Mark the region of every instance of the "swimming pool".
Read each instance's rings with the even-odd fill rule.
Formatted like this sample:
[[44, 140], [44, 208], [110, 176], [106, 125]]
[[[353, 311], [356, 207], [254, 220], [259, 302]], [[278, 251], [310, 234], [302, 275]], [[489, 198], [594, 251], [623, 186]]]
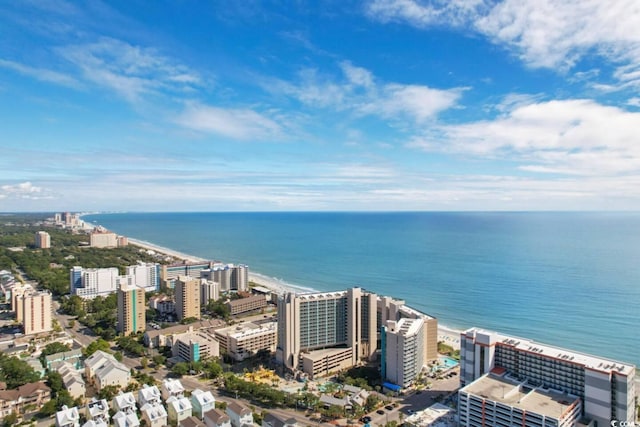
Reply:
[[456, 367], [460, 364], [457, 360], [447, 356], [439, 356], [437, 365], [432, 366], [431, 371], [432, 372], [446, 371]]

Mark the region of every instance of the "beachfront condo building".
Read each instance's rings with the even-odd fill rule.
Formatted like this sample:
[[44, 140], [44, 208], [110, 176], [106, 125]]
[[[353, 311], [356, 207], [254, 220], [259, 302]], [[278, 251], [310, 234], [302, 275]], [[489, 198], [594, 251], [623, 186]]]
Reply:
[[24, 334], [29, 335], [52, 331], [52, 296], [50, 292], [44, 291], [32, 292], [28, 292], [19, 297], [21, 309], [21, 318], [17, 321], [22, 321], [24, 328]]
[[186, 318], [193, 318], [200, 319], [201, 314], [200, 293], [200, 279], [187, 276], [179, 276], [175, 281], [175, 287], [174, 291], [175, 301], [175, 309], [178, 320], [182, 320]]
[[147, 292], [157, 292], [160, 288], [160, 265], [157, 263], [146, 263], [140, 262], [139, 264], [126, 267], [126, 275], [132, 276], [137, 287], [143, 288]]
[[118, 246], [118, 240], [116, 234], [105, 229], [101, 227], [96, 227], [90, 234], [90, 246], [98, 248], [114, 248]]
[[220, 297], [220, 284], [217, 282], [203, 278], [200, 279], [201, 299], [201, 306], [206, 306], [208, 302], [212, 300], [217, 301]]
[[70, 271], [70, 290], [72, 295], [77, 295], [84, 299], [92, 299], [98, 296], [106, 296], [117, 291], [118, 277], [119, 275], [118, 268], [113, 267], [109, 268], [93, 268], [85, 269], [80, 266], [75, 266]]
[[352, 288], [345, 291], [302, 294], [289, 293], [278, 300], [278, 343], [276, 351], [277, 360], [288, 370], [296, 372], [303, 372], [312, 377], [324, 375], [353, 366], [361, 359], [372, 360], [378, 351], [378, 344], [383, 323], [389, 320], [399, 320], [403, 317], [410, 318], [423, 318], [429, 321], [429, 327], [423, 329], [423, 348], [422, 352], [423, 364], [429, 360], [428, 356], [433, 355], [432, 359], [437, 358], [437, 320], [405, 306], [403, 302], [387, 298], [380, 298], [375, 294], [359, 288]]
[[389, 382], [404, 388], [410, 386], [420, 373], [425, 363], [425, 335], [424, 331], [425, 321], [421, 318], [412, 319], [404, 318], [397, 321], [389, 320], [383, 328], [381, 346], [381, 375], [384, 382]]
[[221, 292], [236, 291], [248, 291], [248, 280], [249, 270], [247, 265], [241, 264], [226, 264], [216, 263], [209, 269], [201, 271], [201, 277], [219, 283]]
[[51, 241], [49, 233], [48, 233], [44, 231], [39, 231], [35, 233], [35, 247], [37, 248], [46, 249], [51, 247]]
[[214, 332], [216, 339], [220, 344], [220, 352], [229, 356], [237, 361], [241, 361], [258, 353], [264, 351], [271, 353], [276, 350], [277, 326], [274, 322], [259, 324], [245, 322], [225, 328], [217, 329]]
[[127, 336], [133, 333], [144, 332], [146, 328], [146, 320], [145, 289], [134, 284], [122, 284], [117, 292], [117, 331], [123, 335]]
[[192, 263], [184, 261], [186, 262], [168, 265], [162, 265], [160, 268], [160, 282], [161, 286], [171, 289], [173, 289], [175, 284], [176, 279], [180, 276], [188, 276], [196, 278], [201, 278], [200, 271], [209, 269], [214, 265], [213, 261], [209, 261]]
[[490, 425], [505, 426], [511, 425], [532, 426], [573, 426], [578, 420], [585, 425], [609, 426], [612, 420], [632, 422], [636, 419], [635, 365], [581, 353], [520, 338], [475, 328], [471, 328], [461, 334], [461, 360], [459, 402], [460, 426]]

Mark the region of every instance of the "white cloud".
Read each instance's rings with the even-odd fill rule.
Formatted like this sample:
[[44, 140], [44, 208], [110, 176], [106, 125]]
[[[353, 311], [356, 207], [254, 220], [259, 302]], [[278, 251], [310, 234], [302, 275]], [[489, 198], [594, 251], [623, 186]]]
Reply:
[[417, 27], [440, 26], [467, 27], [486, 36], [495, 43], [511, 49], [529, 66], [569, 70], [582, 58], [595, 52], [618, 68], [613, 76], [620, 82], [640, 86], [640, 4], [635, 0], [611, 0], [604, 2], [600, 0], [504, 0], [491, 3], [479, 0], [460, 1], [432, 0], [372, 0], [365, 10], [371, 18], [384, 22], [404, 22]]
[[94, 43], [66, 46], [57, 50], [60, 55], [80, 69], [84, 78], [101, 86], [111, 89], [130, 102], [140, 101], [144, 95], [154, 94], [161, 90], [165, 90], [181, 92], [191, 90], [200, 85], [202, 80], [200, 76], [183, 65], [175, 63], [170, 59], [159, 54], [155, 49], [137, 46], [115, 39], [105, 37]]
[[0, 186], [0, 198], [28, 199], [32, 199], [34, 200], [51, 198], [51, 196], [45, 193], [41, 187], [35, 186], [29, 181], [11, 185], [7, 184]]
[[615, 176], [640, 172], [640, 146], [635, 142], [640, 131], [640, 113], [628, 112], [615, 107], [605, 106], [590, 100], [567, 100], [535, 103], [519, 106], [494, 120], [475, 122], [459, 125], [444, 125], [413, 139], [408, 145], [430, 151], [442, 151], [486, 158], [501, 159], [518, 162], [523, 170], [537, 172], [602, 176]]
[[357, 86], [362, 86], [366, 88], [369, 88], [373, 86], [374, 80], [373, 74], [369, 70], [363, 69], [365, 68], [355, 66], [348, 61], [344, 61], [340, 63], [340, 67], [350, 83]]
[[250, 109], [226, 109], [198, 104], [192, 104], [177, 118], [176, 123], [186, 128], [201, 132], [217, 134], [235, 139], [244, 140], [254, 139], [263, 140], [270, 137], [281, 136], [282, 132], [281, 126], [275, 121], [268, 117]]
[[634, 98], [630, 98], [627, 102], [627, 105], [635, 107], [640, 107], [640, 98], [636, 97], [632, 97]]
[[47, 69], [32, 67], [12, 61], [0, 59], [0, 67], [12, 70], [24, 75], [34, 78], [41, 81], [48, 82], [77, 89], [83, 86], [77, 80], [63, 73]]
[[299, 73], [299, 82], [293, 83], [270, 79], [262, 83], [265, 90], [290, 96], [309, 106], [317, 108], [333, 108], [339, 111], [351, 111], [360, 115], [377, 115], [388, 119], [407, 118], [419, 123], [433, 118], [443, 111], [455, 106], [465, 88], [437, 89], [422, 85], [379, 82], [369, 70], [355, 66], [346, 60], [338, 64], [343, 74], [339, 78], [321, 77], [315, 69], [305, 69]]
[[430, 88], [426, 86], [414, 85], [388, 84], [383, 87], [379, 96], [373, 99], [369, 100], [367, 104], [362, 106], [359, 110], [366, 113], [376, 113], [388, 118], [400, 115], [406, 115], [411, 117], [417, 122], [422, 122], [435, 116], [440, 112], [453, 107], [461, 96], [462, 88], [450, 90], [442, 90]]
[[398, 22], [406, 22], [418, 27], [425, 27], [433, 25], [461, 25], [466, 23], [471, 19], [475, 17], [479, 10], [485, 7], [485, 0], [435, 0], [427, 1], [405, 0], [374, 0], [367, 6], [367, 14], [373, 18], [385, 22], [393, 21]]

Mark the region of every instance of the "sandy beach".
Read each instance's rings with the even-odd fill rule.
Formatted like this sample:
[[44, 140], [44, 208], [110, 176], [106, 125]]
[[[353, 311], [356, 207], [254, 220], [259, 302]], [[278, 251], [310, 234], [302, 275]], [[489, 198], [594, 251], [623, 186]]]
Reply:
[[[295, 286], [280, 279], [269, 277], [259, 273], [249, 272], [249, 280], [257, 285], [270, 289], [281, 295], [289, 292], [298, 293], [303, 293], [314, 292], [317, 290], [300, 286]], [[178, 260], [184, 260], [188, 262], [206, 262], [208, 260], [160, 246], [144, 241], [132, 238], [128, 238], [129, 243], [147, 250], [172, 257]], [[449, 326], [438, 324], [438, 341], [441, 341], [455, 349], [460, 349], [460, 335], [462, 331], [448, 327]]]

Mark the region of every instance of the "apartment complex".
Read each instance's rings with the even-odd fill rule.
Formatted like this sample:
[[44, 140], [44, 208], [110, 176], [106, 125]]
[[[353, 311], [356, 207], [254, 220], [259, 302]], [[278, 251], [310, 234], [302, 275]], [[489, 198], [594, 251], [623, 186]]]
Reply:
[[193, 331], [178, 335], [173, 336], [172, 356], [186, 362], [197, 362], [212, 357], [219, 357], [220, 353], [219, 344], [214, 335], [202, 330], [197, 331]]
[[247, 297], [229, 301], [227, 304], [231, 315], [235, 315], [244, 313], [265, 308], [267, 305], [267, 301], [265, 295], [254, 295]]
[[19, 304], [21, 308], [16, 314], [17, 320], [22, 322], [24, 327], [24, 334], [28, 335], [51, 331], [52, 329], [52, 296], [50, 292], [46, 291], [40, 291], [36, 292], [28, 292], [19, 297]]
[[118, 246], [118, 241], [117, 236], [115, 233], [107, 231], [107, 230], [101, 227], [97, 227], [95, 230], [90, 233], [90, 246], [98, 248], [114, 248]]
[[220, 284], [217, 282], [203, 278], [200, 279], [201, 287], [201, 305], [205, 307], [207, 303], [212, 300], [218, 300], [220, 297]]
[[247, 265], [240, 264], [236, 265], [232, 264], [228, 264], [214, 263], [210, 269], [201, 271], [201, 277], [219, 283], [221, 291], [225, 292], [230, 291], [248, 291], [248, 280], [249, 270]]
[[257, 353], [262, 350], [272, 352], [276, 350], [277, 326], [275, 322], [271, 322], [265, 324], [243, 323], [220, 329], [214, 331], [216, 338], [220, 344], [220, 353], [226, 354], [239, 362]]
[[489, 408], [493, 408], [491, 413], [497, 420], [494, 425], [508, 425], [510, 421], [523, 426], [549, 425], [554, 426], [574, 425], [577, 419], [586, 424], [593, 422], [598, 426], [608, 426], [611, 420], [631, 422], [635, 420], [635, 366], [540, 343], [527, 339], [504, 335], [496, 332], [472, 328], [461, 334], [461, 364], [460, 379], [462, 388], [459, 393], [459, 413], [461, 426], [478, 425], [489, 413]]
[[422, 351], [415, 356], [420, 356], [422, 364], [437, 358], [437, 320], [406, 306], [403, 301], [378, 296], [374, 293], [358, 288], [352, 288], [344, 291], [302, 294], [288, 294], [278, 299], [278, 343], [276, 351], [276, 359], [291, 371], [302, 371], [311, 376], [326, 374], [355, 365], [359, 359], [372, 359], [375, 355], [382, 338], [380, 332], [388, 320], [397, 321], [403, 318], [422, 320]]
[[174, 292], [175, 300], [175, 309], [178, 320], [182, 320], [186, 318], [193, 318], [200, 319], [201, 314], [200, 295], [200, 280], [189, 276], [178, 276], [175, 281], [175, 288]]
[[44, 231], [39, 231], [35, 233], [35, 247], [37, 248], [46, 249], [51, 247], [51, 241], [49, 233], [48, 233]]
[[144, 288], [145, 292], [155, 292], [160, 290], [160, 265], [156, 263], [144, 263], [140, 262], [139, 264], [126, 267], [126, 275], [133, 277], [135, 287]]
[[381, 346], [382, 361], [381, 366], [381, 375], [384, 380], [400, 386], [406, 388], [415, 380], [425, 364], [424, 347], [424, 333], [425, 321], [420, 318], [415, 319], [403, 318], [397, 321], [389, 320], [383, 330]]
[[180, 276], [189, 276], [195, 278], [201, 278], [201, 271], [211, 269], [214, 263], [209, 261], [204, 262], [192, 263], [186, 262], [168, 265], [162, 265], [160, 268], [160, 275], [161, 285], [170, 288], [174, 288], [176, 279]]
[[74, 266], [70, 271], [70, 290], [72, 295], [77, 295], [84, 299], [92, 299], [98, 296], [105, 296], [117, 291], [119, 273], [117, 268], [113, 267], [109, 268], [90, 268], [86, 269], [80, 266]]
[[145, 289], [134, 285], [126, 285], [117, 290], [117, 331], [123, 335], [127, 336], [133, 333], [142, 332], [146, 330], [146, 322]]

